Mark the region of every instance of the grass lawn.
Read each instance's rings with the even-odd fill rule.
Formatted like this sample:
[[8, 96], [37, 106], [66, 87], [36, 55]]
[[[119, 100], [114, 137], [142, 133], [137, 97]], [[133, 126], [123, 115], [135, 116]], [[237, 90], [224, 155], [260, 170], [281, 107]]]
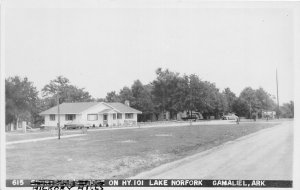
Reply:
[[202, 151], [256, 131], [276, 125], [275, 123], [242, 123], [239, 125], [201, 125], [197, 126], [150, 128], [115, 130], [107, 130], [91, 132], [84, 136], [69, 138], [58, 140], [51, 140], [19, 144], [7, 145], [7, 179], [94, 179], [117, 178], [124, 178], [132, 176], [140, 172], [153, 168], [162, 164], [182, 158]]

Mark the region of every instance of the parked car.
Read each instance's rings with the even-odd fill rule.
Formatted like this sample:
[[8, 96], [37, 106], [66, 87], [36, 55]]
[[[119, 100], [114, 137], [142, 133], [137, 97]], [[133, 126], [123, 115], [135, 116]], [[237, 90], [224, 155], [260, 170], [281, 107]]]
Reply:
[[33, 128], [27, 125], [26, 126], [26, 130], [32, 130]]
[[185, 121], [190, 120], [191, 120], [195, 121], [199, 119], [199, 116], [196, 114], [191, 114], [193, 115], [189, 115], [185, 117], [180, 118]]
[[72, 123], [65, 124], [63, 128], [61, 129], [76, 129], [89, 128], [93, 126], [87, 123], [80, 123], [70, 122]]
[[33, 127], [32, 127], [28, 125], [26, 125], [26, 131], [33, 132], [41, 130], [39, 129], [41, 128]]

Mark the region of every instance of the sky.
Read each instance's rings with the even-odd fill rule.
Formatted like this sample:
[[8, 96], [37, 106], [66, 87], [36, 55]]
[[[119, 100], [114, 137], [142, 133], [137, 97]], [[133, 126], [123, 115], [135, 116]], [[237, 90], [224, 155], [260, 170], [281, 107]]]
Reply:
[[115, 6], [120, 1], [109, 1], [113, 6], [95, 6], [98, 8], [75, 6], [63, 6], [49, 3], [42, 6], [29, 7], [25, 8], [17, 5], [13, 3], [7, 5], [5, 12], [5, 77], [16, 76], [27, 77], [40, 90], [53, 79], [60, 75], [67, 77], [74, 85], [85, 89], [95, 98], [104, 98], [107, 92], [118, 91], [125, 86], [131, 86], [135, 80], [139, 79], [144, 85], [156, 79], [155, 70], [159, 67], [184, 74], [196, 74], [203, 80], [214, 82], [221, 91], [228, 86], [237, 96], [244, 88], [249, 86], [255, 89], [262, 87], [271, 94], [276, 96], [276, 67], [278, 71], [280, 104], [294, 99], [294, 36], [294, 13], [289, 7], [281, 6], [240, 6], [236, 7], [224, 5], [212, 6], [180, 6], [180, 4], [155, 4], [158, 6]]

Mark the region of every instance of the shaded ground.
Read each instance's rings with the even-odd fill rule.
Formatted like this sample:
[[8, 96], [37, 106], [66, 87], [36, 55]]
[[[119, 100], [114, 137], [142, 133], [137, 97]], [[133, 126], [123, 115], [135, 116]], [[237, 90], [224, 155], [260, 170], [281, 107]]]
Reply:
[[106, 130], [94, 132], [90, 132], [84, 136], [58, 140], [52, 140], [20, 144], [7, 145], [7, 178], [48, 179], [92, 179], [115, 178], [124, 178], [129, 177], [141, 172], [158, 166], [162, 164], [182, 158], [202, 151], [256, 131], [276, 125], [276, 123], [246, 123], [238, 125], [220, 125], [175, 127], [116, 130]]

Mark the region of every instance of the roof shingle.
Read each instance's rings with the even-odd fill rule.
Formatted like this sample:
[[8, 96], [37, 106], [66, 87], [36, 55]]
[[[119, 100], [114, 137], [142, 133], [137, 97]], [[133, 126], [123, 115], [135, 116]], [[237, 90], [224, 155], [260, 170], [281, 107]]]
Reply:
[[[116, 102], [112, 103], [96, 102], [79, 102], [75, 103], [64, 103], [60, 104], [60, 114], [79, 114], [84, 111], [98, 104], [102, 104], [107, 105], [107, 106], [112, 108], [121, 113], [142, 113], [141, 111], [137, 110], [126, 105], [121, 103]], [[57, 106], [55, 106], [51, 108], [40, 113], [40, 115], [55, 114], [57, 114]]]
[[126, 105], [118, 102], [112, 102], [108, 103], [103, 103], [108, 105], [110, 106], [118, 111], [122, 113], [142, 113], [142, 112]]
[[[60, 104], [60, 114], [78, 114], [91, 107], [96, 105], [100, 103], [101, 102], [78, 102], [76, 103], [64, 103]], [[57, 106], [55, 106], [45, 111], [40, 113], [40, 115], [53, 114], [57, 114]]]

